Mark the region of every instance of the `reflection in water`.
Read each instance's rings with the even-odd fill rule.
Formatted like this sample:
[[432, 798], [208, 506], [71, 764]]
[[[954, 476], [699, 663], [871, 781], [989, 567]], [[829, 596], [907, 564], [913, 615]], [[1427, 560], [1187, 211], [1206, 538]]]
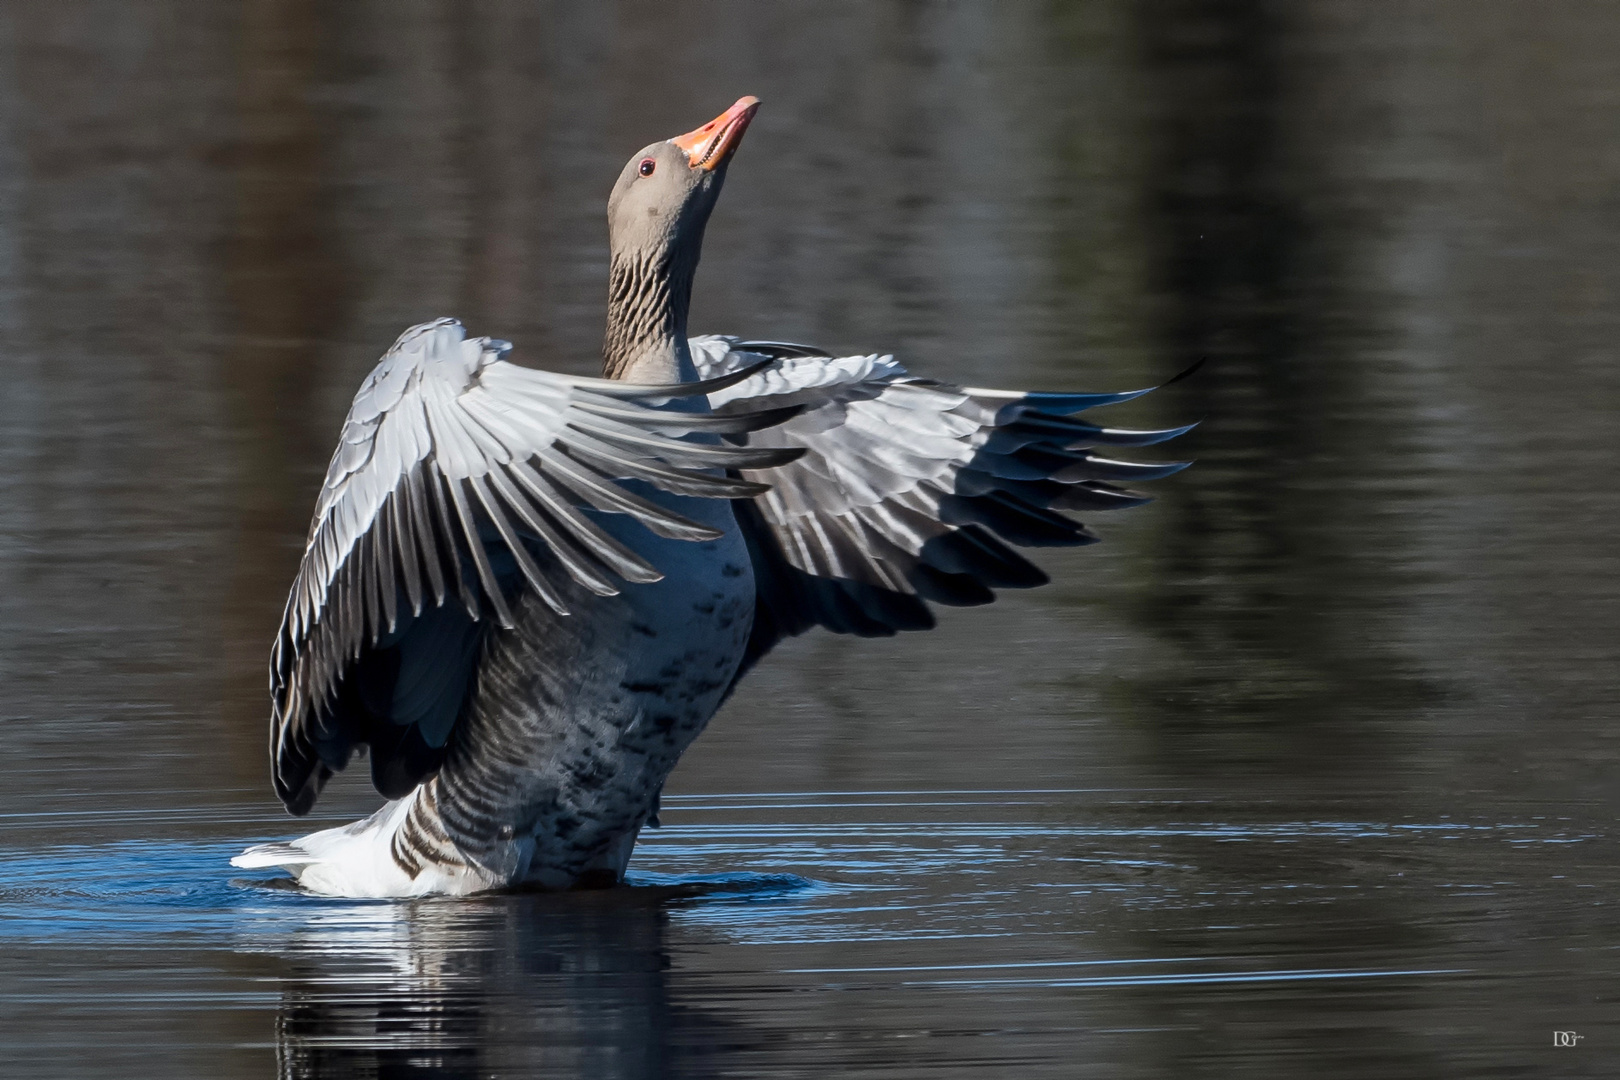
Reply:
[[599, 892], [507, 894], [462, 900], [336, 905], [286, 935], [256, 933], [245, 948], [281, 956], [283, 990], [275, 1028], [279, 1075], [289, 1078], [361, 1075], [473, 1077], [539, 1073], [598, 1078], [716, 1076], [720, 1061], [759, 1052], [769, 1041], [734, 1016], [700, 1006], [719, 986], [694, 987], [688, 973], [682, 1004], [672, 1000], [669, 934], [672, 912], [696, 903], [751, 904], [800, 891], [806, 883], [790, 876], [732, 875], [641, 883]]
[[[234, 212], [224, 250], [224, 277], [232, 324], [229, 345], [217, 355], [240, 477], [253, 478], [234, 487], [238, 511], [228, 601], [227, 659], [233, 727], [263, 723], [266, 647], [281, 607], [277, 597], [297, 567], [296, 539], [303, 534], [316, 474], [312, 473], [331, 437], [310, 415], [322, 385], [312, 375], [330, 360], [329, 338], [341, 330], [346, 298], [343, 257], [334, 240], [325, 132], [314, 99], [326, 57], [322, 46], [329, 28], [319, 0], [252, 0], [241, 7], [237, 95], [240, 118], [229, 155], [234, 185]], [[263, 761], [241, 761], [236, 774], [244, 778], [262, 775]]]
[[[1533, 819], [1367, 821], [1317, 799], [1318, 820], [1293, 819], [1272, 806], [1177, 800], [1163, 792], [889, 791], [839, 793], [755, 792], [728, 798], [670, 798], [669, 825], [647, 843], [633, 886], [603, 892], [398, 903], [342, 901], [219, 873], [230, 842], [59, 844], [0, 858], [0, 948], [21, 971], [49, 961], [52, 977], [0, 995], [29, 1042], [67, 1038], [104, 1049], [132, 1031], [182, 1044], [235, 1037], [275, 1051], [283, 1076], [791, 1076], [845, 1065], [962, 1077], [994, 1075], [1011, 1059], [1045, 1063], [1036, 1075], [1072, 1076], [1078, 1063], [1110, 1076], [1133, 1064], [1153, 1074], [1182, 1074], [1206, 1052], [1201, 1031], [1247, 1030], [1246, 1076], [1298, 1076], [1301, 1053], [1275, 1050], [1308, 1037], [1313, 1075], [1445, 1074], [1431, 1041], [1400, 1018], [1489, 1009], [1494, 977], [1520, 968], [1489, 913], [1530, 896], [1547, 919], [1566, 920], [1582, 907], [1581, 886], [1512, 884], [1599, 873], [1614, 844], [1601, 828]], [[195, 1028], [183, 1006], [206, 1011], [252, 999], [233, 1036]], [[117, 1011], [87, 1017], [79, 1006], [116, 985]], [[1422, 924], [1403, 917], [1414, 892], [1431, 895]], [[129, 1075], [101, 1056], [74, 1075]], [[1468, 1048], [1476, 1061], [1500, 1052], [1500, 1038]], [[120, 977], [130, 952], [143, 957], [139, 978]], [[48, 822], [62, 839], [78, 820], [63, 814]], [[274, 823], [244, 815], [254, 832]]]
[[735, 1042], [712, 1017], [672, 1008], [668, 996], [667, 893], [656, 889], [620, 889], [604, 895], [507, 896], [460, 903], [424, 903], [356, 908], [300, 931], [277, 949], [289, 960], [275, 1030], [280, 1075], [289, 1078], [356, 1075], [478, 1077], [511, 1070], [555, 1069], [565, 1075], [630, 1078], [676, 1075], [682, 1046]]
[[1314, 146], [1312, 80], [1302, 66], [1288, 9], [1256, 0], [1222, 4], [1171, 0], [1144, 6], [1138, 28], [1149, 87], [1145, 212], [1160, 306], [1161, 347], [1176, 368], [1207, 357], [1208, 366], [1180, 391], [1187, 410], [1205, 422], [1189, 441], [1199, 467], [1162, 500], [1163, 528], [1153, 555], [1155, 581], [1134, 604], [1143, 623], [1175, 649], [1176, 662], [1135, 683], [1133, 698], [1165, 727], [1164, 753], [1174, 763], [1178, 741], [1192, 733], [1194, 756], [1225, 736], [1229, 750], [1248, 757], [1281, 753], [1317, 770], [1351, 749], [1374, 752], [1366, 722], [1373, 709], [1421, 705], [1431, 694], [1386, 643], [1391, 612], [1401, 594], [1399, 517], [1411, 493], [1389, 482], [1407, 468], [1401, 426], [1423, 421], [1375, 399], [1355, 355], [1377, 331], [1377, 308], [1346, 281], [1368, 229], [1364, 217], [1344, 208]]
[[[0, 6], [0, 929], [6, 943], [0, 1060], [28, 1075], [196, 1077], [315, 1073], [1000, 1075], [1314, 1076], [1544, 1074], [1549, 1030], [1571, 1026], [1592, 1040], [1553, 1064], [1579, 1071], [1613, 1055], [1615, 634], [1620, 231], [1612, 134], [1620, 6], [1196, 0], [853, 5], [267, 0], [62, 0]], [[403, 326], [446, 313], [518, 343], [524, 362], [587, 374], [598, 364], [606, 268], [603, 199], [627, 152], [745, 93], [767, 102], [709, 231], [693, 327], [896, 352], [918, 372], [975, 385], [1144, 386], [1206, 356], [1210, 365], [1124, 425], [1206, 421], [1184, 449], [1199, 462], [1129, 520], [1096, 519], [1104, 545], [1041, 556], [1057, 584], [946, 618], [926, 639], [800, 638], [763, 664], [672, 778], [669, 823], [631, 864], [641, 874], [798, 873], [820, 884], [773, 900], [512, 897], [454, 907], [337, 905], [231, 884], [225, 860], [246, 840], [293, 833], [264, 784], [264, 655], [338, 422], [365, 369]], [[334, 815], [375, 805], [362, 781], [330, 792]]]

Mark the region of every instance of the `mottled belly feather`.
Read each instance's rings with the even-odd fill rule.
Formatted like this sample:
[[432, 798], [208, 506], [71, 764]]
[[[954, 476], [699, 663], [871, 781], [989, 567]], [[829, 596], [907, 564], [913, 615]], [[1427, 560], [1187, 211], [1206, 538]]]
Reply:
[[754, 585], [748, 557], [726, 504], [681, 499], [680, 511], [728, 528], [727, 536], [703, 544], [658, 539], [623, 520], [603, 519], [665, 573], [664, 581], [626, 587], [618, 597], [597, 597], [576, 584], [563, 595], [573, 614], [560, 616], [534, 595], [525, 595], [514, 609], [515, 627], [490, 636], [468, 713], [462, 718], [440, 774], [418, 791], [408, 818], [393, 841], [394, 860], [413, 878], [425, 869], [470, 871], [496, 885], [522, 881], [563, 888], [593, 877], [621, 877], [639, 829], [655, 811], [658, 792], [679, 758], [712, 717], [742, 658], [752, 620]]

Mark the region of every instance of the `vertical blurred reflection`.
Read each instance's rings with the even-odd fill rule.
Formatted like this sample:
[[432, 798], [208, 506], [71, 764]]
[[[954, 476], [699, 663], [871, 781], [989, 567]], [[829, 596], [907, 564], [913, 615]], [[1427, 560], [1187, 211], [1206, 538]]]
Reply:
[[[320, 383], [317, 374], [347, 301], [347, 280], [332, 238], [337, 232], [327, 204], [323, 131], [312, 100], [321, 75], [321, 42], [328, 34], [319, 0], [250, 0], [241, 7], [235, 66], [239, 96], [238, 140], [233, 157], [237, 203], [225, 248], [225, 280], [233, 332], [220, 358], [238, 457], [238, 516], [227, 610], [229, 683], [230, 723], [240, 730], [264, 720], [264, 665], [288, 579], [295, 569], [313, 487], [310, 467], [325, 458], [309, 417]], [[242, 776], [259, 776], [261, 761], [241, 762]], [[258, 751], [256, 743], [233, 739], [231, 746]]]
[[1173, 670], [1137, 684], [1133, 699], [1158, 720], [1168, 756], [1207, 754], [1211, 744], [1174, 738], [1196, 728], [1234, 740], [1225, 749], [1243, 756], [1295, 756], [1319, 769], [1340, 750], [1367, 749], [1368, 724], [1352, 724], [1363, 706], [1421, 699], [1423, 687], [1378, 640], [1400, 588], [1393, 496], [1372, 489], [1369, 479], [1387, 478], [1400, 451], [1389, 406], [1370, 395], [1358, 366], [1374, 311], [1368, 298], [1352, 294], [1345, 265], [1360, 222], [1334, 200], [1323, 170], [1313, 168], [1309, 76], [1291, 56], [1286, 7], [1259, 0], [1159, 0], [1142, 8], [1138, 32], [1149, 95], [1146, 211], [1161, 347], [1180, 366], [1207, 358], [1209, 367], [1179, 390], [1186, 415], [1206, 421], [1184, 449], [1199, 465], [1162, 500], [1163, 532], [1140, 616], [1175, 655]]
[[346, 907], [316, 922], [276, 950], [290, 959], [275, 1031], [281, 1077], [479, 1077], [517, 1073], [612, 1079], [713, 1075], [714, 1055], [734, 1053], [751, 1044], [745, 1033], [702, 1011], [671, 1004], [665, 889], [623, 889], [609, 893], [493, 897], [471, 901]]

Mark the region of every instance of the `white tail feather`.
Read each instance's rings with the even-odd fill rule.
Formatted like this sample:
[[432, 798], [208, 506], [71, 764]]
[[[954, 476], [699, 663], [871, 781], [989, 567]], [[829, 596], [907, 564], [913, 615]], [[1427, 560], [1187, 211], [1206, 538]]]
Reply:
[[282, 867], [294, 873], [315, 859], [295, 842], [273, 842], [253, 846], [231, 859], [231, 866], [253, 869], [275, 867]]
[[403, 799], [391, 801], [368, 818], [339, 828], [322, 830], [291, 841], [279, 841], [256, 845], [230, 860], [233, 866], [248, 869], [284, 867], [302, 886], [317, 894], [360, 898], [410, 897], [434, 894], [464, 895], [502, 885], [469, 868], [425, 867], [413, 878], [392, 857], [393, 838], [405, 821], [418, 792]]

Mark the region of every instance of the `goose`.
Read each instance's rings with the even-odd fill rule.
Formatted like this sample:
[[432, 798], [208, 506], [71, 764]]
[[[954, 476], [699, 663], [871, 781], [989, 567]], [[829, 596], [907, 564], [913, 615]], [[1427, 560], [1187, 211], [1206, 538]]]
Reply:
[[1148, 393], [1039, 393], [960, 387], [914, 376], [887, 354], [837, 356], [800, 344], [687, 333], [688, 305], [706, 223], [759, 100], [750, 95], [695, 131], [645, 147], [628, 161], [609, 196], [610, 278], [602, 378], [571, 377], [513, 364], [508, 342], [467, 335], [460, 322], [444, 318], [406, 330], [361, 385], [341, 431], [272, 652], [270, 746], [274, 791], [292, 815], [307, 815], [326, 782], [363, 752], [384, 806], [361, 822], [248, 848], [233, 865], [285, 869], [309, 892], [352, 897], [463, 895], [510, 887], [594, 888], [621, 882], [641, 828], [658, 825], [659, 796], [669, 772], [741, 679], [779, 641], [815, 628], [868, 637], [933, 627], [932, 605], [972, 606], [1049, 579], [1014, 547], [1073, 546], [1097, 539], [1066, 511], [1115, 510], [1147, 501], [1119, 483], [1164, 478], [1186, 463], [1140, 464], [1110, 458], [1111, 448], [1155, 445], [1189, 429], [1127, 430], [1082, 421], [1074, 414]]

